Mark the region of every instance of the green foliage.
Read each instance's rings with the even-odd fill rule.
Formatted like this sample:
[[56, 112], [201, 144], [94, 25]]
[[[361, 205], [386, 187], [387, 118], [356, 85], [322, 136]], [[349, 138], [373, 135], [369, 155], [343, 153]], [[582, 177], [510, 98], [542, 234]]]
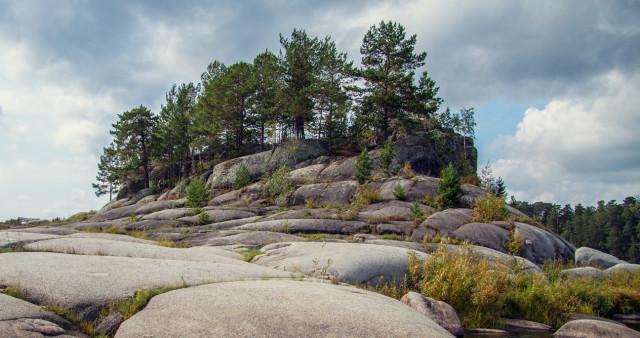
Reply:
[[457, 206], [462, 195], [460, 182], [460, 178], [456, 169], [450, 164], [442, 172], [441, 179], [439, 183], [435, 202], [439, 210], [450, 208]]
[[246, 165], [242, 164], [242, 165], [235, 178], [234, 188], [239, 189], [251, 183], [251, 178], [250, 173]]
[[358, 183], [363, 184], [370, 179], [371, 175], [372, 165], [372, 161], [365, 146], [362, 151], [357, 161], [356, 165], [355, 178]]
[[380, 200], [379, 196], [380, 190], [371, 188], [364, 186], [361, 190], [353, 204], [356, 207], [361, 207], [369, 205], [369, 204], [379, 202]]
[[206, 183], [204, 178], [193, 178], [187, 188], [186, 193], [186, 201], [185, 206], [191, 208], [202, 207], [206, 205], [209, 199], [209, 195], [206, 189]]
[[251, 262], [252, 259], [257, 256], [260, 255], [264, 254], [264, 252], [263, 252], [258, 249], [242, 249], [237, 252], [243, 255], [243, 260], [246, 262]]
[[516, 234], [515, 229], [516, 228], [512, 228], [509, 233], [510, 235], [510, 241], [504, 245], [507, 250], [510, 254], [515, 256], [519, 254], [523, 247], [523, 242], [519, 235]]
[[404, 188], [403, 189], [402, 185], [398, 184], [399, 185], [396, 185], [393, 192], [393, 196], [397, 199], [403, 201], [407, 198]]
[[211, 221], [210, 217], [208, 213], [204, 211], [203, 211], [199, 213], [199, 214], [197, 222], [198, 225], [202, 225], [209, 224]]
[[275, 202], [279, 207], [284, 207], [288, 204], [288, 200], [294, 188], [290, 175], [290, 171], [288, 167], [283, 164], [274, 172], [270, 175], [266, 175], [263, 179], [264, 183], [263, 190], [263, 194]]
[[392, 142], [390, 138], [385, 141], [384, 148], [380, 152], [380, 156], [379, 160], [381, 169], [387, 174], [392, 174], [393, 170], [392, 171], [391, 165], [395, 156], [395, 152], [394, 151]]
[[418, 202], [419, 201], [414, 201], [411, 206], [410, 208], [410, 212], [409, 216], [410, 220], [417, 220], [422, 218], [423, 217], [423, 213]]
[[494, 221], [503, 221], [508, 219], [509, 213], [503, 199], [490, 193], [478, 197], [474, 204], [473, 211], [472, 213], [474, 222], [488, 223]]

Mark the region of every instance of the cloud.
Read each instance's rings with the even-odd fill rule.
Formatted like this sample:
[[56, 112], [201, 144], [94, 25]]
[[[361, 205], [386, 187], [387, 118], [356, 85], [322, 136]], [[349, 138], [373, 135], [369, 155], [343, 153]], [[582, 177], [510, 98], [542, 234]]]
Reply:
[[56, 146], [66, 148], [72, 152], [81, 153], [91, 153], [95, 144], [98, 143], [96, 141], [101, 139], [100, 132], [103, 128], [99, 125], [97, 123], [85, 120], [71, 120], [73, 121], [64, 122], [55, 133], [53, 137]]
[[640, 138], [636, 135], [640, 127], [640, 98], [637, 94], [640, 90], [640, 74], [626, 75], [618, 71], [613, 71], [594, 80], [593, 86], [601, 89], [595, 95], [552, 100], [543, 109], [528, 108], [514, 135], [503, 138], [496, 142], [504, 147], [504, 157], [495, 163], [495, 174], [504, 178], [511, 193], [519, 199], [531, 201], [541, 200], [559, 203], [582, 203], [593, 204], [598, 200], [622, 199], [640, 193]]

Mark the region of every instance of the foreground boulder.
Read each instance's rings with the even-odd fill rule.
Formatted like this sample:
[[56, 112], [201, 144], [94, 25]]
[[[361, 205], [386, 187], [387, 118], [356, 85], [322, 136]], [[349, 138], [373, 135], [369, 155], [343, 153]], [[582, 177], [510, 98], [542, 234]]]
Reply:
[[454, 309], [447, 303], [435, 300], [431, 298], [425, 297], [418, 293], [414, 292], [410, 292], [402, 297], [401, 301], [411, 307], [433, 320], [452, 334], [457, 337], [462, 337], [464, 334], [464, 329], [458, 315]]
[[120, 338], [130, 337], [157, 336], [264, 337], [342, 337], [347, 336], [370, 337], [453, 337], [450, 333], [425, 316], [396, 300], [356, 288], [313, 282], [269, 280], [261, 281], [217, 283], [173, 291], [154, 297], [146, 307], [121, 325], [115, 337]]
[[16, 337], [43, 337], [47, 336], [62, 337], [87, 337], [79, 329], [69, 322], [47, 311], [41, 309], [37, 306], [28, 302], [2, 294], [0, 294], [0, 337], [11, 338]]
[[[412, 251], [403, 248], [380, 245], [349, 243], [296, 242], [294, 243], [281, 243], [269, 245], [261, 249], [265, 254], [254, 259], [253, 263], [281, 270], [303, 273], [309, 275], [336, 280], [354, 285], [359, 284], [376, 284], [380, 282], [403, 282], [409, 264], [408, 253]], [[421, 252], [416, 252], [416, 256], [423, 260], [428, 256]]]
[[625, 338], [640, 337], [640, 332], [631, 329], [621, 324], [616, 324], [606, 321], [584, 319], [578, 320], [570, 321], [561, 327], [554, 335], [556, 337], [565, 338], [572, 337], [589, 338], [610, 337]]

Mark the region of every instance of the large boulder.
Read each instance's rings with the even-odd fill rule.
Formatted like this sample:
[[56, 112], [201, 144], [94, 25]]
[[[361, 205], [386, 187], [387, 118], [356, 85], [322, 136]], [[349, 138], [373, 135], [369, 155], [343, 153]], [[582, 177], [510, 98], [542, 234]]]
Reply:
[[606, 269], [621, 263], [627, 263], [609, 254], [602, 252], [598, 250], [586, 247], [582, 247], [575, 250], [575, 262], [576, 266], [589, 266], [593, 267]]
[[358, 157], [351, 157], [349, 158], [337, 160], [331, 163], [319, 174], [318, 178], [322, 181], [330, 181], [328, 182], [337, 181], [350, 180], [354, 179], [355, 175], [355, 169]]
[[515, 236], [520, 238], [524, 243], [519, 255], [537, 264], [543, 264], [545, 260], [551, 259], [554, 260], [570, 260], [574, 258], [575, 247], [567, 241], [559, 236], [547, 230], [529, 224], [516, 222], [515, 225]]
[[[254, 263], [282, 270], [302, 273], [319, 277], [333, 279], [354, 285], [359, 284], [372, 284], [394, 282], [399, 283], [403, 281], [409, 265], [408, 253], [414, 250], [408, 250], [403, 248], [379, 245], [347, 243], [294, 242], [296, 243], [282, 243], [265, 246], [261, 249], [265, 254], [254, 259]], [[423, 260], [428, 256], [421, 252], [415, 252], [417, 257]]]
[[601, 280], [611, 278], [611, 274], [603, 271], [599, 269], [592, 267], [578, 267], [576, 268], [566, 269], [562, 271], [562, 275], [567, 275], [579, 278], [595, 278]]
[[478, 223], [469, 223], [462, 226], [451, 233], [453, 237], [461, 241], [467, 241], [474, 244], [490, 248], [498, 251], [507, 252], [504, 245], [510, 241], [509, 231], [505, 229], [492, 224]]
[[443, 211], [435, 213], [427, 218], [422, 225], [435, 230], [440, 233], [441, 236], [450, 236], [452, 232], [459, 228], [465, 223], [470, 222], [473, 218], [471, 209], [459, 209], [453, 208], [451, 209], [447, 209]]
[[212, 173], [209, 177], [207, 183], [207, 189], [225, 189], [233, 187], [235, 183], [235, 179], [242, 166], [246, 166], [250, 174], [252, 180], [260, 179], [264, 172], [266, 164], [269, 160], [272, 154], [271, 150], [259, 153], [245, 156], [232, 159], [221, 163], [215, 166]]
[[156, 336], [276, 337], [447, 337], [451, 337], [450, 333], [425, 316], [396, 300], [374, 293], [351, 287], [321, 283], [270, 280], [262, 281], [217, 283], [173, 291], [154, 297], [145, 308], [123, 323], [116, 334], [116, 338]]
[[451, 305], [431, 298], [425, 297], [418, 293], [414, 292], [410, 292], [402, 297], [401, 301], [434, 321], [452, 334], [457, 337], [463, 337], [464, 333], [464, 328], [457, 313]]
[[598, 320], [581, 319], [568, 322], [559, 329], [554, 335], [555, 337], [564, 338], [588, 338], [611, 337], [630, 337], [640, 337], [640, 332], [631, 329], [621, 324], [615, 324], [610, 322]]
[[80, 330], [68, 321], [40, 308], [36, 305], [0, 293], [0, 337], [14, 338], [23, 337], [86, 337]]

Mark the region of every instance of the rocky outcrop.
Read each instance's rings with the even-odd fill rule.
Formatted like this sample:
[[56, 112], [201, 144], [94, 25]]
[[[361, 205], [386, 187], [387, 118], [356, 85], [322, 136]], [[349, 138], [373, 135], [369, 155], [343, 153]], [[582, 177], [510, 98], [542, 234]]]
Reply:
[[402, 297], [401, 301], [429, 318], [433, 320], [456, 337], [463, 337], [464, 333], [464, 329], [460, 320], [455, 310], [449, 304], [426, 297], [414, 292], [411, 292]]
[[396, 300], [352, 287], [327, 284], [271, 280], [211, 284], [174, 291], [154, 297], [145, 309], [123, 323], [116, 334], [116, 338], [151, 336], [176, 336], [260, 337], [264, 336], [285, 337], [451, 337], [450, 333], [425, 316]]
[[606, 321], [582, 319], [583, 320], [574, 320], [568, 322], [555, 332], [554, 336], [562, 338], [588, 338], [611, 337], [640, 337], [640, 332], [631, 329], [621, 324], [616, 324]]
[[575, 262], [576, 266], [589, 266], [593, 267], [606, 269], [618, 264], [626, 262], [619, 259], [609, 254], [591, 248], [585, 247], [580, 247], [575, 252]]

